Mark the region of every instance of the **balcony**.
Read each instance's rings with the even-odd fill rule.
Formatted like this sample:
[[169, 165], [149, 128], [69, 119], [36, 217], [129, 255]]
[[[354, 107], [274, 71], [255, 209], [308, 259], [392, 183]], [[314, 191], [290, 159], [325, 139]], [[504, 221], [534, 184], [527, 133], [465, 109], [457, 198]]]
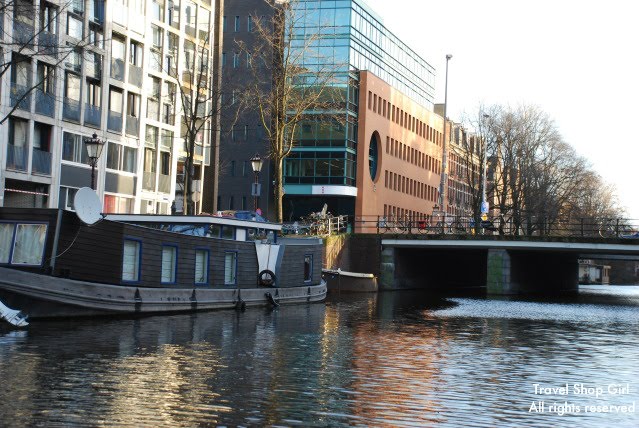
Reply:
[[26, 147], [20, 146], [15, 146], [12, 144], [7, 144], [7, 164], [6, 168], [8, 169], [20, 171], [26, 171], [27, 167], [28, 153]]
[[50, 152], [44, 151], [34, 148], [32, 154], [33, 155], [32, 162], [32, 173], [46, 175], [51, 176], [51, 163], [52, 155]]
[[38, 89], [35, 92], [35, 111], [36, 113], [50, 117], [55, 117], [55, 97], [53, 93], [48, 93]]
[[45, 31], [41, 31], [38, 37], [38, 42], [40, 53], [52, 56], [56, 58], [58, 54], [59, 44], [58, 39], [56, 34]]
[[132, 135], [137, 136], [139, 133], [139, 119], [136, 117], [127, 115], [126, 117], [125, 130], [127, 135]]
[[112, 78], [119, 81], [124, 82], [124, 71], [125, 67], [124, 65], [124, 61], [120, 59], [112, 59], [111, 64], [111, 72], [110, 74]]
[[154, 172], [143, 172], [143, 181], [142, 185], [144, 190], [148, 190], [155, 191], [156, 177], [156, 173]]
[[143, 77], [142, 70], [140, 67], [130, 64], [129, 70], [128, 83], [134, 85], [138, 87], [142, 87], [142, 79]]
[[85, 110], [84, 121], [85, 125], [91, 125], [99, 128], [101, 125], [101, 107], [89, 104], [85, 104]]
[[122, 114], [118, 112], [110, 111], [108, 113], [107, 128], [109, 131], [119, 133], [122, 131], [122, 123], [123, 121]]
[[13, 29], [14, 39], [13, 43], [18, 47], [23, 46], [29, 47], [33, 47], [34, 41], [34, 37], [35, 31], [33, 26], [20, 21], [18, 18], [13, 21]]
[[63, 119], [78, 122], [80, 121], [81, 108], [81, 104], [79, 100], [75, 100], [64, 97], [63, 100]]
[[30, 111], [30, 89], [26, 86], [15, 83], [11, 83], [10, 97], [11, 105], [12, 107], [17, 105], [17, 108], [23, 110]]
[[158, 187], [158, 191], [161, 192], [166, 193], [170, 193], [171, 183], [171, 176], [169, 175], [160, 174], [159, 176]]

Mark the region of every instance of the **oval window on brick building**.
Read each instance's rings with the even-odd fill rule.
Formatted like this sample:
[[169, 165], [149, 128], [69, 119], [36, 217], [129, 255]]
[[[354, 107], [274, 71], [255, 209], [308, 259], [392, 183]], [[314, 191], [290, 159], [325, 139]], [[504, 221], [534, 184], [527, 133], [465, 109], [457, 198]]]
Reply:
[[375, 181], [377, 174], [378, 159], [380, 139], [378, 132], [374, 132], [371, 137], [369, 148], [369, 153], [368, 157], [369, 161], [369, 169], [370, 175], [372, 180]]

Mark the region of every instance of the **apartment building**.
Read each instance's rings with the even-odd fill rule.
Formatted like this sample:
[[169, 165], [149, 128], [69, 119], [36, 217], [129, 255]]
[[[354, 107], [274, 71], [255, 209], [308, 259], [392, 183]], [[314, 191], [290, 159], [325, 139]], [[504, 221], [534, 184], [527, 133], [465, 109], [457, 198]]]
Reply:
[[[332, 91], [341, 94], [343, 99], [339, 107], [326, 112], [310, 111], [298, 128], [295, 148], [285, 160], [283, 177], [285, 194], [283, 201], [284, 220], [294, 220], [313, 211], [319, 211], [325, 203], [332, 214], [346, 214], [360, 218], [387, 214], [430, 213], [437, 200], [441, 166], [443, 119], [433, 111], [435, 69], [388, 29], [381, 18], [362, 1], [354, 0], [325, 1], [321, 0], [297, 0], [286, 4], [304, 17], [296, 23], [294, 34], [296, 46], [304, 46], [306, 41], [314, 37], [313, 46], [301, 55], [299, 67], [308, 70], [331, 70]], [[223, 208], [243, 208], [250, 194], [252, 175], [246, 172], [246, 163], [254, 153], [266, 154], [267, 146], [262, 134], [248, 122], [235, 125], [245, 139], [239, 142], [231, 137], [222, 137], [221, 160], [229, 166], [220, 172], [220, 203]], [[250, 44], [249, 28], [251, 20], [263, 15], [263, 0], [239, 0], [226, 8], [226, 27], [224, 46], [226, 61], [223, 73], [225, 81], [248, 75], [243, 66], [244, 59], [233, 49], [238, 39]], [[261, 176], [267, 186], [272, 183], [267, 169]], [[273, 195], [270, 187], [266, 194]]]
[[[0, 17], [0, 45], [3, 64], [10, 64], [8, 71], [0, 76], [0, 120], [6, 119], [0, 126], [0, 205], [16, 207], [56, 207], [72, 209], [73, 197], [78, 188], [91, 185], [91, 171], [84, 142], [95, 134], [105, 144], [96, 168], [96, 189], [103, 202], [105, 212], [122, 213], [169, 213], [172, 207], [179, 212], [184, 205], [183, 173], [186, 155], [182, 130], [183, 100], [197, 97], [188, 80], [195, 66], [207, 70], [206, 79], [211, 79], [212, 55], [198, 57], [196, 52], [215, 52], [218, 41], [215, 17], [221, 7], [218, 1], [200, 0], [74, 0], [70, 2], [37, 0], [15, 0]], [[199, 136], [194, 153], [194, 177], [201, 183], [205, 167], [210, 164], [212, 131], [217, 127], [213, 117]]]

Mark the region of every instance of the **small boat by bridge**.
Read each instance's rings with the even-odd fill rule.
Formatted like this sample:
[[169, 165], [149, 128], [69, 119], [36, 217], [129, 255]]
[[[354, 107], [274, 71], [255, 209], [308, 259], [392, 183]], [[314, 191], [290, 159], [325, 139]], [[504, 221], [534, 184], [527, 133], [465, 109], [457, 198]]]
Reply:
[[[129, 215], [117, 214], [93, 217], [88, 223], [69, 210], [0, 208], [0, 317], [18, 326], [26, 324], [26, 319], [90, 316], [187, 312], [262, 305], [297, 304], [324, 301], [327, 289], [321, 277], [322, 244], [320, 239], [281, 238], [279, 224], [212, 216]], [[81, 207], [75, 207], [81, 217], [86, 217]]]

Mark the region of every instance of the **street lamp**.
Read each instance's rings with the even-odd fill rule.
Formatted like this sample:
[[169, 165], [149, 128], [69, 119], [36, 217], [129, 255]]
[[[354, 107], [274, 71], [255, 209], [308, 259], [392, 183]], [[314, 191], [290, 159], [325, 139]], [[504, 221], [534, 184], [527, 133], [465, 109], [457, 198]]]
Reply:
[[[482, 214], [488, 211], [486, 206], [487, 202], [487, 143], [487, 135], [482, 135], [483, 140], [483, 148], [482, 171], [482, 184], [481, 182], [482, 190], [482, 201], [481, 210]], [[490, 115], [486, 114], [483, 114], [483, 118], [485, 123], [490, 119]], [[486, 134], [484, 131], [482, 134]], [[484, 129], [486, 125], [485, 124]]]
[[259, 176], [263, 163], [263, 159], [257, 154], [252, 158], [250, 160], [252, 169], [254, 173], [254, 183], [252, 189], [252, 195], [254, 198], [254, 211], [257, 211], [258, 203], [258, 198], [260, 195], [260, 191]]
[[442, 211], [446, 212], [445, 205], [446, 188], [447, 176], [447, 139], [446, 135], [447, 125], [446, 121], [447, 111], [447, 95], [448, 73], [448, 63], [452, 56], [451, 54], [446, 54], [445, 92], [444, 109], [443, 111], [444, 121], [443, 139], [442, 156], [442, 160], [439, 202], [439, 207], [440, 205]]
[[85, 140], [85, 144], [90, 165], [92, 169], [91, 172], [91, 188], [95, 190], [95, 169], [96, 167], [106, 141], [100, 140], [95, 132], [90, 139]]

